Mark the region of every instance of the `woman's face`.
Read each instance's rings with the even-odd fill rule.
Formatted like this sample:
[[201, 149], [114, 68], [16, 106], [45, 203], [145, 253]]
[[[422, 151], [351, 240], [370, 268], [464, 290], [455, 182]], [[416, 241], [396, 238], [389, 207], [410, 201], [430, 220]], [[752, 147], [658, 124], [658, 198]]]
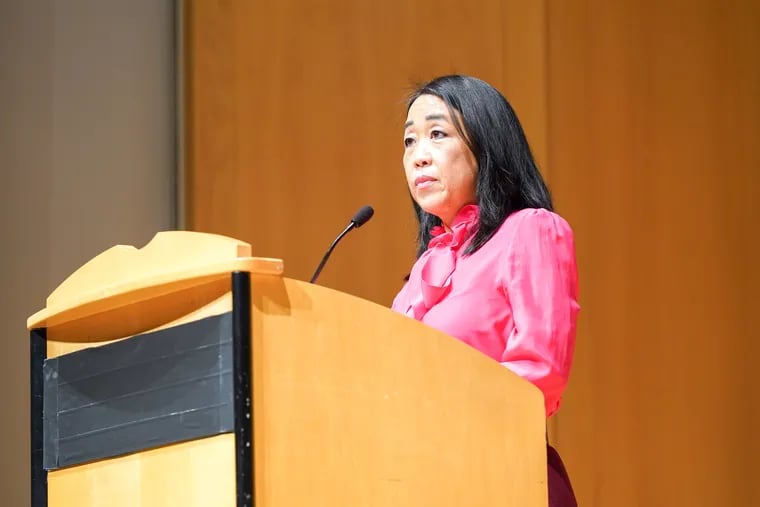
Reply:
[[446, 105], [439, 97], [431, 95], [422, 95], [414, 101], [409, 109], [404, 130], [404, 152], [403, 161], [408, 185], [414, 199], [423, 210], [440, 218], [444, 225], [449, 226], [461, 208], [466, 205], [476, 203], [476, 182], [477, 164], [475, 158], [456, 128]]

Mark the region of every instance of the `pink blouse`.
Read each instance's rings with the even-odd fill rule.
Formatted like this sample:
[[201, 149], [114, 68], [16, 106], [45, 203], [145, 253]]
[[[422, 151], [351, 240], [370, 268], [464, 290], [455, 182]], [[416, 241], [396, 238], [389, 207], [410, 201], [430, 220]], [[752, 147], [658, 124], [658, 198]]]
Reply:
[[461, 255], [471, 239], [470, 234], [477, 223], [478, 207], [469, 204], [458, 213], [449, 232], [436, 226], [428, 249], [414, 264], [408, 281], [395, 298], [392, 309], [423, 322], [467, 343], [538, 386], [544, 394], [547, 418], [557, 411], [567, 382], [573, 357], [577, 316], [580, 308], [578, 302], [578, 279], [572, 230], [563, 217], [543, 209], [524, 209], [509, 216], [489, 241], [473, 254], [466, 256]]

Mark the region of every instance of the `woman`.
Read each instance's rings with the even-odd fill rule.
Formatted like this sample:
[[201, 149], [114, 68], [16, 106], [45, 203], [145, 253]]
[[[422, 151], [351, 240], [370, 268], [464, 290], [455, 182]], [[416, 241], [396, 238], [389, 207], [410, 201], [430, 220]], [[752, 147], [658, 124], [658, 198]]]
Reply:
[[[392, 308], [462, 340], [538, 386], [544, 394], [547, 418], [558, 410], [571, 366], [579, 306], [573, 234], [567, 222], [552, 211], [551, 196], [539, 172], [518, 119], [505, 98], [486, 82], [467, 76], [452, 75], [437, 78], [419, 87], [409, 98], [405, 126], [403, 163], [419, 224], [417, 259], [403, 288], [395, 298]], [[554, 448], [548, 447], [549, 494], [550, 506], [576, 505], [570, 481]]]

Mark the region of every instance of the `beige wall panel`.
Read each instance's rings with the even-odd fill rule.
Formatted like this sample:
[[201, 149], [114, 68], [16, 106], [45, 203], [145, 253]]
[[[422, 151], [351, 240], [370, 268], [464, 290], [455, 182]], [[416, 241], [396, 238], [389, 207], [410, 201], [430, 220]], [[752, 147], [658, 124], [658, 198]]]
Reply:
[[0, 289], [0, 336], [3, 340], [0, 358], [0, 385], [4, 386], [0, 424], [0, 506], [30, 506], [29, 383], [29, 335], [26, 328], [26, 318], [45, 304], [45, 297], [81, 263], [116, 243], [143, 245], [158, 231], [175, 227], [175, 151], [174, 0], [103, 1], [99, 0], [0, 0]]
[[750, 459], [760, 453], [756, 432], [760, 424], [752, 369], [760, 351], [757, 328], [758, 244], [757, 238], [760, 155], [760, 75], [757, 68], [760, 28], [756, 2], [705, 2], [589, 2], [585, 3], [548, 2], [549, 64], [549, 157], [555, 194], [577, 234], [583, 308], [574, 373], [564, 407], [555, 425], [555, 436], [571, 470], [582, 506], [724, 505], [758, 505], [757, 472]]

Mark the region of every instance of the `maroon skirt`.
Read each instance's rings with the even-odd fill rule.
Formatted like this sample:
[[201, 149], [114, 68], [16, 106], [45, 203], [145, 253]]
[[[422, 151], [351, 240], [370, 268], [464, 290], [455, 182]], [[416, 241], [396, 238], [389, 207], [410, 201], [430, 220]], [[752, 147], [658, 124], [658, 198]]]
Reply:
[[548, 491], [549, 507], [577, 507], [577, 503], [570, 480], [563, 462], [558, 452], [551, 446], [547, 444], [547, 460], [548, 482], [547, 480]]

